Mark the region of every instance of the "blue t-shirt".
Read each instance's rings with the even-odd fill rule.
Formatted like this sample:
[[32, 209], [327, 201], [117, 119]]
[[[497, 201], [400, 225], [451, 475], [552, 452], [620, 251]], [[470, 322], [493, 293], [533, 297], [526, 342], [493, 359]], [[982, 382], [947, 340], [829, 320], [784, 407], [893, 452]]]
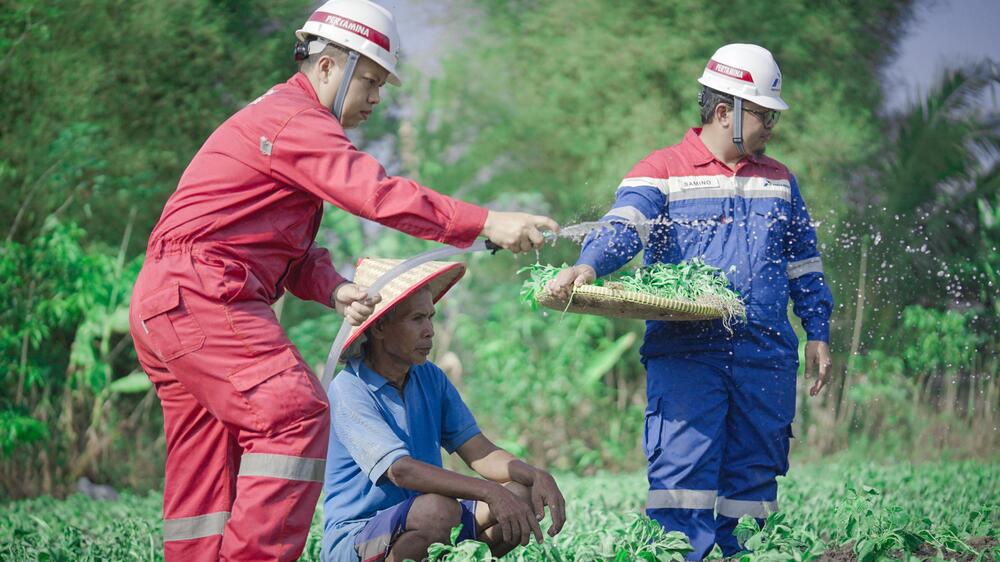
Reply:
[[354, 537], [378, 511], [391, 507], [418, 493], [395, 486], [385, 475], [392, 463], [405, 455], [435, 466], [442, 467], [441, 447], [450, 454], [480, 431], [470, 411], [444, 373], [431, 362], [411, 366], [402, 396], [386, 379], [366, 366], [363, 361], [355, 360], [335, 377], [328, 390], [331, 407], [331, 428], [323, 492], [324, 511], [323, 560], [341, 562], [359, 562], [354, 546]]

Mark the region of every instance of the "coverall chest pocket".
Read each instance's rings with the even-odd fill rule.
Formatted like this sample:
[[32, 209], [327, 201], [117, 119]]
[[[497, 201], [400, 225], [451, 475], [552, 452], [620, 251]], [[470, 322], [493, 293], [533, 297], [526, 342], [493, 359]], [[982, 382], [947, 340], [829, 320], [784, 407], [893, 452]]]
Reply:
[[290, 348], [284, 347], [277, 351], [268, 352], [266, 357], [258, 358], [254, 363], [232, 372], [228, 377], [236, 390], [240, 392], [246, 401], [253, 416], [254, 428], [268, 436], [296, 422], [313, 417], [328, 407], [326, 398], [320, 388], [320, 384], [302, 364]]
[[749, 235], [759, 248], [764, 257], [769, 260], [776, 261], [783, 259], [785, 238], [788, 228], [790, 212], [786, 203], [778, 201], [770, 204], [760, 204], [753, 207], [750, 214]]
[[186, 305], [179, 284], [174, 282], [158, 289], [141, 300], [140, 309], [140, 317], [144, 331], [148, 334], [152, 346], [162, 361], [167, 362], [197, 350], [203, 346], [205, 339], [204, 333], [200, 325]]
[[689, 201], [673, 202], [668, 206], [669, 223], [672, 236], [680, 251], [681, 259], [706, 256], [712, 246], [714, 241], [725, 228], [725, 208], [724, 203], [718, 200]]

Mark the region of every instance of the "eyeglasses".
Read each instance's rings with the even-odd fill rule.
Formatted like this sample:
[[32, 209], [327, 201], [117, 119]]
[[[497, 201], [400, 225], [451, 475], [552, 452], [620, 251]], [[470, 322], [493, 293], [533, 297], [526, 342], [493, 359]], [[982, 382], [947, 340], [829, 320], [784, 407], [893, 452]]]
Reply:
[[780, 112], [776, 110], [754, 110], [743, 106], [743, 110], [757, 116], [765, 129], [771, 129], [777, 122], [780, 116]]

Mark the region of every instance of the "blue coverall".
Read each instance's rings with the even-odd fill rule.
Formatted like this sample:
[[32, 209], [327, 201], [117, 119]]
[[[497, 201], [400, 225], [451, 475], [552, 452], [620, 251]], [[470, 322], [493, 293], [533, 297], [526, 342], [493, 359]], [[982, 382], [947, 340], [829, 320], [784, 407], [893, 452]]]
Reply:
[[786, 312], [789, 295], [809, 341], [828, 341], [833, 298], [825, 281], [815, 232], [795, 179], [784, 165], [766, 156], [747, 156], [734, 171], [714, 157], [699, 139], [700, 129], [691, 129], [680, 144], [653, 152], [634, 167], [618, 188], [614, 205], [604, 218], [614, 227], [593, 233], [585, 242], [578, 263], [592, 266], [600, 277], [617, 270], [644, 249], [644, 263], [676, 263], [696, 257], [722, 270], [747, 304], [747, 320], [733, 325], [731, 334], [720, 321], [682, 322], [648, 321], [641, 353], [647, 372], [647, 405], [644, 438], [649, 484], [647, 514], [669, 530], [682, 530], [692, 541], [691, 559], [701, 559], [718, 543], [726, 556], [741, 550], [732, 532], [741, 515], [763, 518], [777, 509], [777, 477], [787, 472], [791, 425], [794, 417], [798, 342]]

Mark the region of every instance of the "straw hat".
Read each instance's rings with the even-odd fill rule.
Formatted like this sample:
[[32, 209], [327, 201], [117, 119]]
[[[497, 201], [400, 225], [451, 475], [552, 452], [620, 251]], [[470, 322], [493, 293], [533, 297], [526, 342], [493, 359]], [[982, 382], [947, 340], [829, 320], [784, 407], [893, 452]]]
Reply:
[[[380, 318], [387, 314], [393, 307], [424, 287], [429, 287], [435, 304], [464, 274], [466, 270], [464, 263], [454, 262], [430, 261], [408, 270], [397, 276], [381, 289], [382, 300], [375, 307], [371, 316], [359, 326], [353, 327], [344, 345], [345, 352], [341, 356], [345, 359], [355, 357], [360, 354], [361, 349], [360, 344], [365, 341], [364, 331]], [[353, 283], [369, 288], [379, 277], [403, 261], [398, 259], [364, 258], [359, 261]]]

